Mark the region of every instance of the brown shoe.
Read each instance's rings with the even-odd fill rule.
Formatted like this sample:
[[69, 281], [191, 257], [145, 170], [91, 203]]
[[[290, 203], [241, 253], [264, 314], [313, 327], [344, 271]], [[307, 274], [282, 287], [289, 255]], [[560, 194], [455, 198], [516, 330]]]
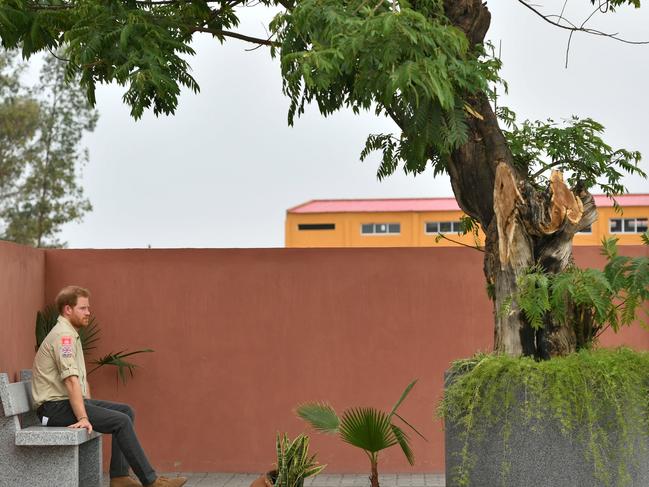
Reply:
[[181, 487], [187, 482], [187, 478], [183, 477], [168, 478], [159, 476], [154, 483], [150, 484], [146, 487]]
[[115, 477], [110, 479], [110, 487], [141, 487], [140, 483], [128, 476], [122, 476], [120, 477]]

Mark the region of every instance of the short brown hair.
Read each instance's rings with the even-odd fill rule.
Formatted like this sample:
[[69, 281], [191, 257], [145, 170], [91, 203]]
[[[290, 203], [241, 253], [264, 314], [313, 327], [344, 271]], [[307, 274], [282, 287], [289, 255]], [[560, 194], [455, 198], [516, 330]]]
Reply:
[[56, 305], [59, 313], [63, 314], [63, 308], [68, 305], [72, 307], [76, 306], [79, 297], [84, 297], [89, 298], [90, 294], [89, 290], [78, 286], [71, 285], [63, 288], [58, 294], [56, 298]]

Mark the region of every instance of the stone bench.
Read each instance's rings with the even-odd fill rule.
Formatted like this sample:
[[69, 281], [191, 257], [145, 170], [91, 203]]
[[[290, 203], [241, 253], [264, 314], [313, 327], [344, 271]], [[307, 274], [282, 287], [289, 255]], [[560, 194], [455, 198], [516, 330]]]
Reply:
[[73, 487], [102, 487], [102, 473], [101, 434], [94, 432], [89, 435], [85, 429], [72, 429], [64, 427], [53, 427], [41, 426], [32, 405], [31, 384], [31, 371], [25, 369], [21, 374], [21, 382], [10, 383], [7, 373], [0, 373], [0, 397], [1, 401], [0, 420], [0, 487], [38, 487], [42, 486]]

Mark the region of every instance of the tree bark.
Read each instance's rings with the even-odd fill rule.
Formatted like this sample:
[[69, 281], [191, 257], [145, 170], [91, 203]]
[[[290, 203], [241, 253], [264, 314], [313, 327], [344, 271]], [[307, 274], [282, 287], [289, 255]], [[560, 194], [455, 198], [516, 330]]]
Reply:
[[371, 459], [371, 474], [370, 479], [371, 483], [371, 487], [379, 487], [378, 466], [376, 457], [375, 457]]
[[[576, 349], [577, 339], [573, 328], [553, 321], [548, 314], [541, 330], [533, 330], [513, 299], [517, 286], [517, 279], [533, 265], [539, 265], [548, 272], [557, 273], [572, 265], [572, 239], [575, 233], [591, 224], [596, 218], [595, 206], [591, 196], [577, 187], [573, 193], [564, 183], [560, 173], [553, 173], [551, 183], [547, 189], [534, 188], [526, 178], [526, 169], [515, 167], [513, 156], [486, 94], [468, 95], [465, 100], [480, 117], [468, 117], [469, 135], [468, 141], [452, 153], [447, 165], [453, 190], [460, 207], [466, 214], [478, 220], [486, 233], [484, 269], [488, 290], [494, 304], [494, 351], [514, 355], [526, 355], [544, 358], [570, 353]], [[478, 0], [444, 0], [445, 12], [451, 23], [463, 31], [472, 45], [482, 44], [490, 22], [490, 14], [485, 4]]]

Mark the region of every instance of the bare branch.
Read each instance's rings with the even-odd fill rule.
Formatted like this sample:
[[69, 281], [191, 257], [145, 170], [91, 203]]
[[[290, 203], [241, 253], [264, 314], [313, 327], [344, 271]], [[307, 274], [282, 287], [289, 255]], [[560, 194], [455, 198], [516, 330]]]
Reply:
[[484, 253], [486, 251], [484, 249], [476, 245], [469, 245], [452, 239], [441, 233], [438, 233], [436, 240], [437, 241], [441, 239], [444, 239], [456, 244], [475, 250], [479, 251]]
[[[547, 15], [542, 13], [536, 8], [530, 4], [525, 0], [516, 0], [521, 4], [548, 23], [556, 27], [573, 32], [582, 32], [593, 35], [607, 37], [626, 44], [642, 45], [649, 44], [649, 41], [632, 41], [619, 37], [618, 33], [609, 33], [585, 27], [585, 23], [594, 15], [592, 13], [581, 26], [577, 26], [567, 21], [563, 16], [563, 11], [560, 16], [554, 15]], [[563, 21], [567, 22], [569, 25], [560, 22]], [[553, 20], [553, 18], [558, 18], [558, 21]]]
[[64, 62], [69, 62], [72, 60], [64, 58], [63, 58], [59, 56], [53, 51], [48, 47], [47, 49], [52, 56], [57, 59]]
[[383, 108], [385, 111], [399, 127], [402, 131], [404, 130], [404, 126], [402, 118], [397, 115], [395, 111], [390, 108], [390, 107], [383, 105]]
[[553, 162], [549, 164], [543, 165], [536, 173], [532, 174], [529, 178], [529, 180], [534, 180], [544, 172], [549, 169], [559, 166], [563, 164], [567, 164], [569, 162], [573, 162], [575, 161], [559, 160]]
[[256, 44], [270, 46], [274, 46], [279, 47], [280, 44], [275, 41], [268, 39], [263, 39], [250, 36], [234, 32], [203, 27], [195, 27], [190, 30], [190, 33], [198, 32], [209, 33], [215, 36], [232, 37], [243, 41], [250, 42]]

